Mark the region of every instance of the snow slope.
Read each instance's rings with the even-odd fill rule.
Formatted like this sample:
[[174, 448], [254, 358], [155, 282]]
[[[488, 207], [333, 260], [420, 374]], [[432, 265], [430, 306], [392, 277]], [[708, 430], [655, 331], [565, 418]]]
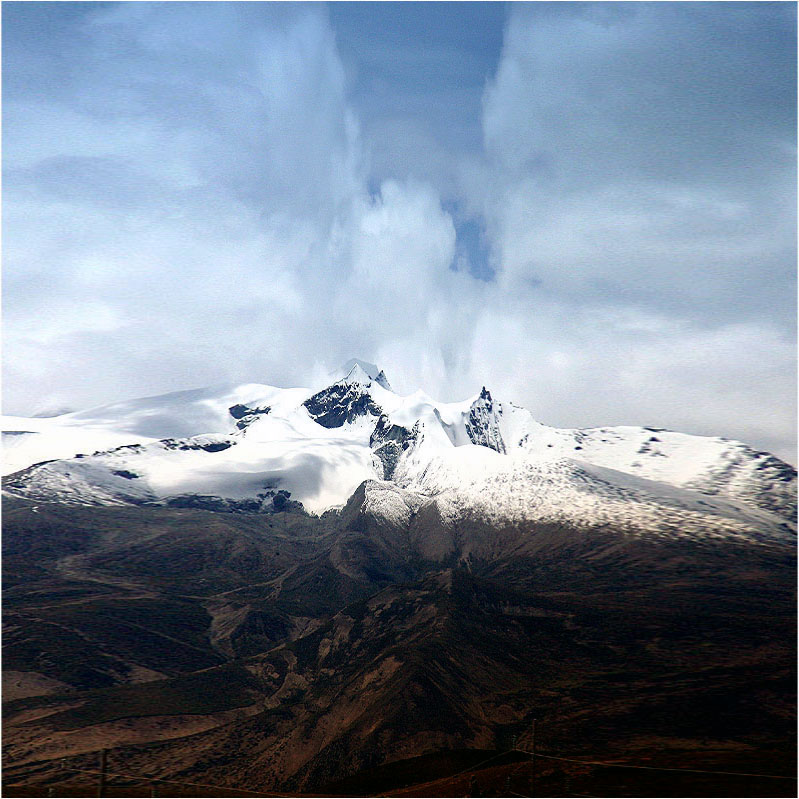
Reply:
[[440, 403], [421, 391], [403, 397], [393, 392], [385, 374], [374, 364], [353, 360], [344, 365], [331, 385], [319, 391], [254, 384], [214, 387], [139, 399], [46, 419], [4, 418], [4, 469], [7, 492], [33, 499], [92, 504], [198, 504], [227, 510], [266, 511], [289, 498], [315, 513], [342, 506], [361, 482], [371, 481], [366, 503], [377, 514], [397, 523], [433, 502], [445, 522], [476, 514], [496, 524], [526, 521], [563, 521], [579, 525], [613, 524], [632, 531], [648, 530], [660, 535], [742, 535], [754, 540], [785, 537], [795, 518], [796, 472], [775, 457], [723, 438], [700, 437], [651, 428], [619, 427], [565, 430], [542, 425], [526, 409], [494, 399], [487, 389], [460, 403]]

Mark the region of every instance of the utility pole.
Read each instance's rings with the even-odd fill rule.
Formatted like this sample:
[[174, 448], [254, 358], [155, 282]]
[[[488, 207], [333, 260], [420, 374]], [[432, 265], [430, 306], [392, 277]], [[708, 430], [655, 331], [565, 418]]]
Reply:
[[101, 754], [101, 758], [99, 782], [97, 796], [100, 797], [106, 797], [107, 760], [108, 749], [104, 748], [103, 747]]
[[530, 788], [530, 796], [535, 797], [535, 772], [536, 764], [535, 760], [536, 746], [536, 719], [533, 719], [532, 723], [531, 756]]

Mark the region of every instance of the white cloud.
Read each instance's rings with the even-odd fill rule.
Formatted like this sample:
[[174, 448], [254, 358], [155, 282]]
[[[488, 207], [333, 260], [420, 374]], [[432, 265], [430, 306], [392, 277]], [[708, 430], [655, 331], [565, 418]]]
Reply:
[[[794, 139], [792, 115], [767, 107], [763, 99], [782, 92], [783, 107], [793, 105], [786, 58], [763, 59], [762, 31], [775, 17], [748, 19], [751, 10], [725, 8], [725, 14], [669, 3], [576, 6], [544, 17], [536, 6], [515, 6], [496, 76], [484, 96], [484, 131], [490, 166], [483, 178], [483, 201], [503, 279], [511, 288], [538, 281], [543, 291], [581, 302], [616, 296], [620, 303], [634, 303], [728, 323], [736, 317], [759, 318], [777, 309], [783, 324], [794, 315], [784, 296], [793, 287], [795, 162], [785, 145]], [[759, 71], [751, 72], [754, 58], [764, 60]], [[728, 17], [741, 25], [731, 33]]]
[[[771, 111], [762, 111], [751, 88], [733, 87], [730, 102], [715, 96], [703, 116], [690, 102], [704, 70], [721, 94], [723, 65], [734, 83], [743, 74], [734, 51], [750, 42], [722, 45], [710, 68], [688, 59], [685, 73], [668, 52], [676, 41], [684, 49], [717, 34], [706, 13], [647, 8], [584, 16], [578, 8], [514, 7], [501, 59], [484, 101], [485, 152], [439, 146], [443, 136], [401, 104], [362, 131], [324, 8], [287, 4], [127, 4], [85, 11], [60, 45], [69, 58], [48, 62], [57, 46], [38, 56], [33, 79], [46, 92], [12, 91], [6, 100], [5, 297], [7, 410], [24, 413], [58, 405], [77, 406], [231, 380], [300, 384], [318, 380], [353, 355], [380, 363], [399, 390], [424, 389], [444, 399], [462, 399], [486, 384], [498, 395], [525, 405], [546, 423], [563, 425], [648, 424], [741, 438], [792, 456], [794, 347], [785, 331], [792, 277], [791, 179], [784, 170], [792, 157]], [[450, 205], [454, 196], [463, 213], [483, 215], [497, 280], [484, 282], [455, 267], [464, 259]], [[408, 142], [376, 143], [367, 137], [403, 133]], [[660, 98], [651, 120], [643, 110], [651, 97]], [[369, 169], [369, 152], [380, 154], [375, 173]], [[374, 189], [374, 177], [399, 175]]]

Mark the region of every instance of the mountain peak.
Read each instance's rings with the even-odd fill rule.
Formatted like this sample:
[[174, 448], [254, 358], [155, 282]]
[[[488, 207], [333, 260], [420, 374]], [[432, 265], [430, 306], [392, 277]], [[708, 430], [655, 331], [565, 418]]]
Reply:
[[372, 363], [353, 358], [349, 360], [338, 369], [334, 374], [340, 381], [351, 383], [368, 383], [373, 381], [385, 389], [391, 391], [393, 391], [382, 369]]
[[[739, 443], [639, 427], [560, 429], [540, 424], [526, 410], [496, 399], [484, 384], [476, 395], [458, 402], [437, 402], [421, 390], [404, 397], [389, 391], [385, 375], [376, 365], [353, 358], [321, 390], [281, 389], [256, 383], [194, 390], [134, 400], [52, 419], [8, 418], [3, 458], [12, 473], [5, 490], [30, 500], [90, 504], [185, 502], [188, 495], [237, 512], [260, 508], [269, 491], [287, 491], [312, 514], [342, 505], [364, 479], [391, 483], [408, 494], [395, 509], [397, 494], [386, 495], [390, 514], [423, 502], [435, 503], [454, 519], [465, 509], [509, 522], [520, 519], [543, 521], [570, 519], [578, 523], [631, 525], [677, 535], [717, 531], [722, 523], [729, 535], [792, 532], [795, 515], [796, 473], [790, 466]], [[654, 501], [663, 511], [650, 511]], [[167, 469], [174, 479], [163, 481]]]

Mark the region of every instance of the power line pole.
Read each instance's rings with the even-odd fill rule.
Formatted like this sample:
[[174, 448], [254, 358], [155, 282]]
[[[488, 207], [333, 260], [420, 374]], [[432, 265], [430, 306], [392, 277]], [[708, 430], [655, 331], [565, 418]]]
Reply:
[[536, 746], [536, 719], [533, 719], [532, 726], [531, 753], [530, 792], [531, 797], [535, 797], [535, 770], [536, 764], [535, 760]]
[[100, 797], [106, 797], [107, 762], [108, 749], [104, 748], [101, 753], [101, 760], [99, 782], [97, 796]]

